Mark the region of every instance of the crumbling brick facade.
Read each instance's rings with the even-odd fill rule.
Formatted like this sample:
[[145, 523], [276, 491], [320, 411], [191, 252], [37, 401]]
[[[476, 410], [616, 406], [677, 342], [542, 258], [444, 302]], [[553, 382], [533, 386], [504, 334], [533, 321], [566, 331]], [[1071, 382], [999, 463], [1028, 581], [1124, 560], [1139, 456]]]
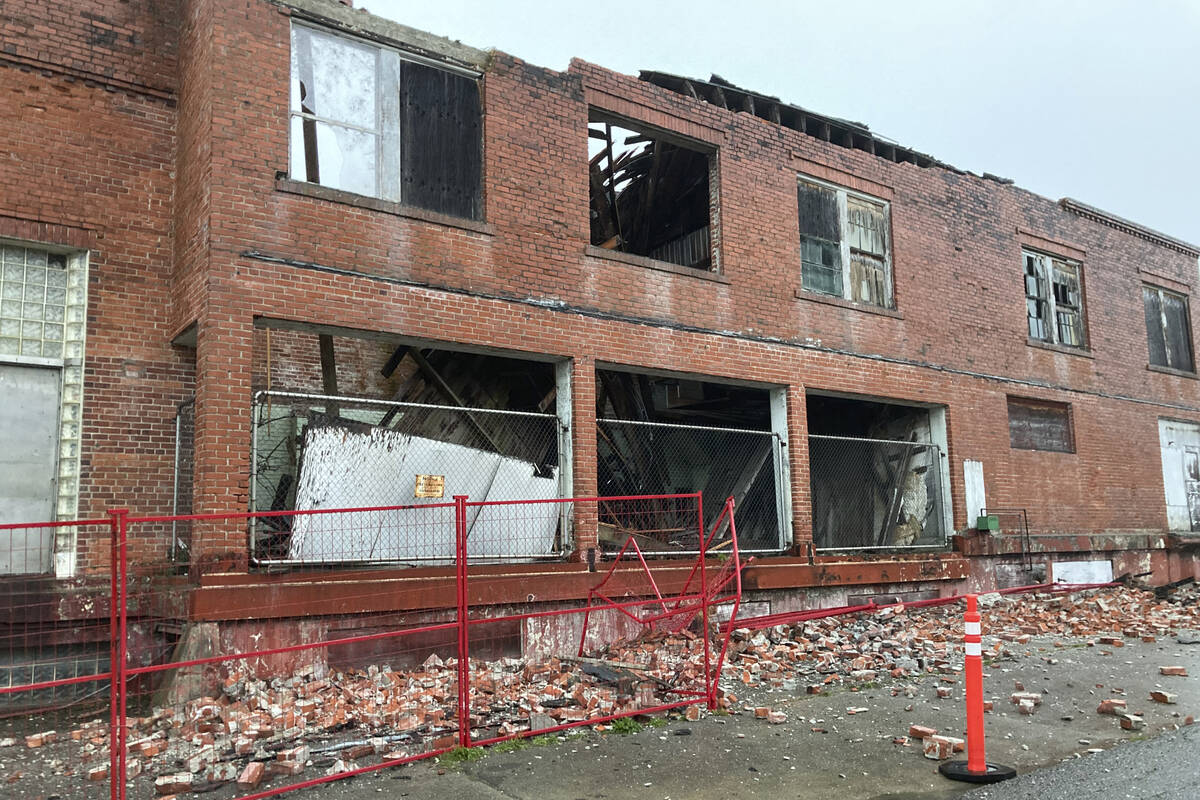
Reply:
[[[1, 13], [4, 137], [17, 157], [0, 165], [0, 237], [88, 251], [90, 292], [80, 515], [94, 515], [115, 504], [152, 514], [171, 506], [173, 408], [194, 392], [196, 403], [194, 510], [202, 513], [247, 508], [252, 393], [266, 384], [264, 321], [387, 334], [450, 349], [463, 346], [570, 361], [574, 495], [596, 494], [596, 367], [609, 365], [784, 388], [795, 554], [812, 538], [806, 397], [815, 391], [944, 406], [954, 528], [975, 524], [965, 496], [963, 461], [982, 461], [989, 505], [1027, 508], [1038, 533], [1134, 536], [1139, 546], [1168, 529], [1158, 437], [1159, 418], [1200, 422], [1200, 394], [1195, 376], [1148, 368], [1143, 282], [1191, 295], [1198, 274], [1196, 249], [1102, 214], [1086, 213], [998, 181], [939, 166], [897, 162], [576, 60], [562, 73], [439, 40], [323, 0], [180, 0], [177, 10], [155, 2], [100, 4], [86, 16], [57, 3], [15, 3]], [[298, 19], [480, 72], [483, 101], [483, 220], [461, 219], [314, 186], [289, 174], [290, 27]], [[590, 108], [711, 149], [712, 271], [693, 270], [605, 252], [589, 244], [587, 128]], [[867, 306], [802, 290], [797, 175], [864, 193], [889, 204], [894, 309]], [[1032, 342], [1027, 333], [1022, 261], [1023, 246], [1082, 263], [1088, 348], [1077, 350]], [[1074, 453], [1012, 449], [1009, 443], [1008, 397], [1069, 403]], [[307, 344], [281, 333], [286, 384], [320, 386], [319, 360]], [[246, 563], [244, 531], [197, 538], [198, 553]], [[352, 355], [380, 349], [368, 341], [344, 349], [349, 388], [382, 390], [385, 382]], [[578, 559], [596, 540], [585, 524], [576, 545]]]

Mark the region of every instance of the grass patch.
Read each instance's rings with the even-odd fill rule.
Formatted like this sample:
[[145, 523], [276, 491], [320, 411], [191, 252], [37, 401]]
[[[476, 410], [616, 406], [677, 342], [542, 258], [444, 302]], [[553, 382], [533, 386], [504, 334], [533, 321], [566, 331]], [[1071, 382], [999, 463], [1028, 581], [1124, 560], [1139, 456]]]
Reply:
[[449, 766], [454, 766], [481, 759], [486, 755], [486, 751], [481, 748], [468, 748], [460, 746], [437, 757], [438, 764]]
[[491, 751], [495, 753], [508, 753], [520, 751], [528, 748], [532, 746], [528, 738], [524, 737], [520, 737], [501, 742], [491, 747]]
[[610, 732], [618, 734], [632, 734], [642, 731], [644, 726], [631, 717], [624, 717], [613, 721]]
[[646, 724], [649, 727], [655, 729], [665, 727], [669, 725], [669, 720], [664, 717], [655, 716], [650, 718]]

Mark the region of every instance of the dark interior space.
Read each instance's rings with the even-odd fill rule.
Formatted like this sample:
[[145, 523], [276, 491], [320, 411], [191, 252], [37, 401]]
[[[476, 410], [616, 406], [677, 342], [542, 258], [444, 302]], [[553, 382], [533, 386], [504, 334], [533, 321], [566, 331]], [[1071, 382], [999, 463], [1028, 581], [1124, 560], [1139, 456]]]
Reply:
[[810, 479], [812, 503], [814, 544], [818, 549], [848, 549], [941, 546], [945, 543], [939, 449], [931, 444], [930, 412], [925, 408], [868, 400], [809, 394], [807, 401]]
[[[777, 438], [770, 433], [769, 391], [684, 378], [653, 376], [614, 370], [597, 370], [597, 469], [600, 496], [654, 495], [698, 492], [702, 493], [705, 526], [708, 530], [728, 497], [733, 497], [740, 548], [773, 551], [780, 548], [777, 494], [779, 461], [783, 456]], [[688, 521], [686, 511], [668, 509], [634, 523], [614, 510], [606, 515], [606, 505], [601, 503], [601, 544], [608, 550], [618, 549], [632, 533], [642, 549], [661, 554], [692, 551], [698, 546], [694, 512]]]
[[711, 268], [710, 230], [709, 154], [643, 130], [639, 130], [593, 115], [588, 126], [591, 243], [598, 247], [647, 257], [697, 269]]

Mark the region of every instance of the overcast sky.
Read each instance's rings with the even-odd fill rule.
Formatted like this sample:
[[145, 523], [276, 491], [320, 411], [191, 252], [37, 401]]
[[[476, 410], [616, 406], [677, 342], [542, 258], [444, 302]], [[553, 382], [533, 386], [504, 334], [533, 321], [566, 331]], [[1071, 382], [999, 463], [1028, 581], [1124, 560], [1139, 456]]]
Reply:
[[876, 133], [969, 171], [995, 173], [1050, 198], [1072, 197], [1186, 241], [1200, 245], [1200, 214], [1194, 200], [1200, 179], [1200, 0], [1051, 0], [779, 2], [761, 0], [669, 2], [576, 2], [569, 0], [486, 2], [479, 0], [357, 0], [356, 5], [409, 25], [481, 48], [495, 47], [539, 66], [563, 70], [575, 56], [630, 75], [647, 68], [706, 79], [713, 72], [738, 85], [821, 113], [866, 123]]

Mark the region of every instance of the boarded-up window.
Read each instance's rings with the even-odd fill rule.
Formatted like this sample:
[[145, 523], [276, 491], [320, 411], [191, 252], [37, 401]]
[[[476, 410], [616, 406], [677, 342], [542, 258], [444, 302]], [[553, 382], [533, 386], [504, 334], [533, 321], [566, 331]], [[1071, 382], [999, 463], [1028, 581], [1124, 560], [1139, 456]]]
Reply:
[[803, 289], [880, 307], [892, 307], [888, 210], [886, 203], [836, 187], [802, 178], [798, 182], [798, 209]]
[[482, 219], [482, 114], [477, 79], [404, 59], [397, 51], [298, 25], [292, 27], [291, 80], [291, 136], [290, 177], [350, 192], [392, 200], [446, 214], [475, 219]]
[[1070, 347], [1081, 348], [1086, 346], [1084, 331], [1084, 313], [1082, 292], [1081, 267], [1078, 263], [1026, 250], [1023, 255], [1028, 331], [1029, 338]]
[[1068, 404], [1022, 398], [1008, 397], [1008, 407], [1011, 447], [1017, 449], [1050, 451], [1071, 453], [1075, 451]]
[[1143, 285], [1143, 293], [1145, 317], [1149, 347], [1149, 364], [1190, 372], [1194, 370], [1188, 302], [1185, 296], [1154, 286]]

